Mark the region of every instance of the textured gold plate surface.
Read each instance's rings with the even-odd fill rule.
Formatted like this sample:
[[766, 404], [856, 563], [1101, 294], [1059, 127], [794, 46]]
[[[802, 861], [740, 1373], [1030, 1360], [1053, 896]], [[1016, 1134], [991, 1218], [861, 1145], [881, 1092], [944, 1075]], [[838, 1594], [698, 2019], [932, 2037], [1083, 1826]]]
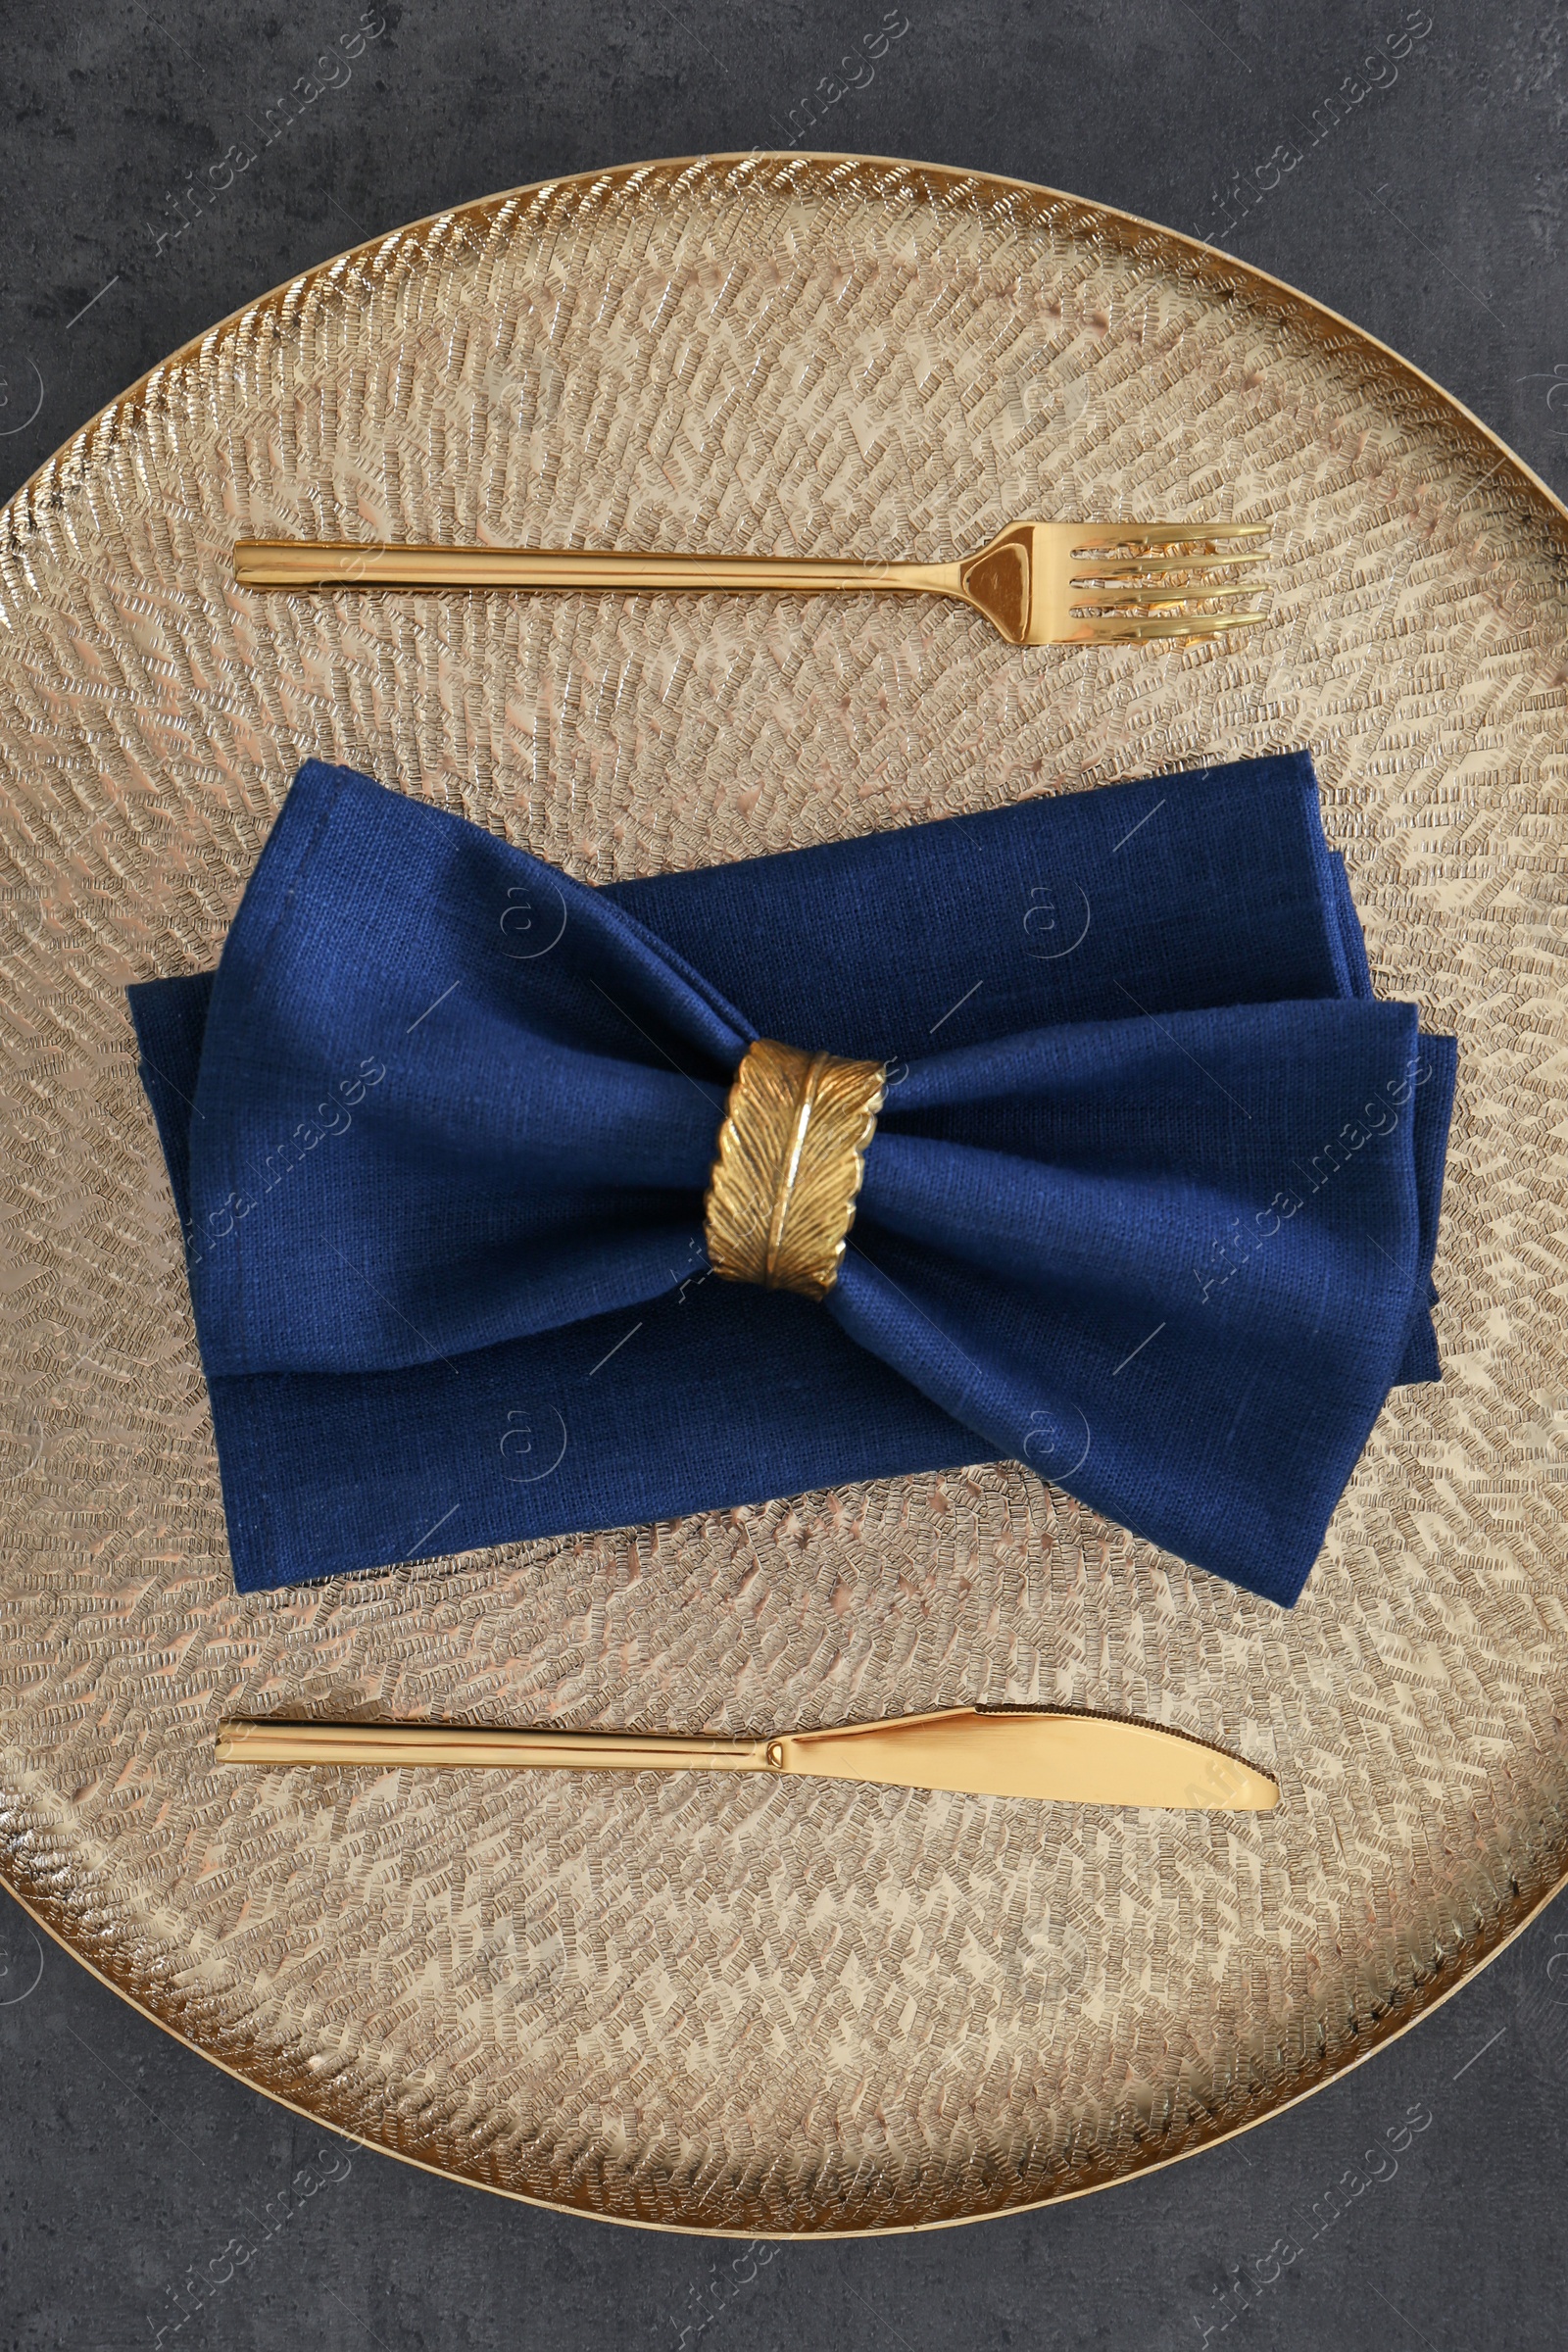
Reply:
[[[82, 1958], [163, 2023], [262, 2088], [397, 2153], [491, 2187], [624, 2220], [760, 2233], [940, 2224], [1083, 2190], [1203, 2144], [1342, 2070], [1463, 1980], [1567, 1872], [1568, 1051], [1564, 1006], [1568, 518], [1521, 465], [1414, 370], [1297, 294], [1170, 233], [1045, 190], [910, 165], [761, 156], [612, 172], [497, 198], [385, 237], [258, 302], [166, 364], [75, 437], [0, 516], [0, 1064], [3, 1850], [9, 1883]], [[721, 859], [1303, 742], [1313, 749], [1381, 985], [1460, 1037], [1460, 1083], [1439, 1265], [1445, 1386], [1397, 1392], [1378, 1425], [1300, 1605], [1289, 1615], [1135, 1542], [1015, 1466], [984, 1467], [243, 1598], [234, 1596], [177, 1233], [120, 993], [126, 979], [210, 965], [297, 762], [344, 760], [597, 880]], [[1272, 624], [1235, 642], [1164, 651], [1013, 650], [961, 608], [904, 600], [246, 594], [230, 578], [237, 535], [399, 538], [951, 559], [1018, 514], [1257, 516], [1274, 514]], [[220, 1718], [263, 1712], [723, 1732], [1011, 1701], [1128, 1711], [1243, 1752], [1280, 1780], [1280, 1809], [1250, 1817], [1147, 1814], [714, 1776], [232, 1773], [213, 1762]], [[1042, 874], [995, 918], [999, 940], [1075, 901], [1073, 876]]]

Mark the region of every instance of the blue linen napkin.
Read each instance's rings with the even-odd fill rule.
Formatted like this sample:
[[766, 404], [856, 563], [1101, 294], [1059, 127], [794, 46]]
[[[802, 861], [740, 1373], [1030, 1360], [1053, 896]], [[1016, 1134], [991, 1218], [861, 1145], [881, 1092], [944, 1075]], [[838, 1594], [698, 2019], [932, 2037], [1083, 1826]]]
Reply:
[[[183, 1228], [237, 1586], [246, 1591], [491, 1544], [738, 1505], [849, 1481], [1016, 1457], [1141, 1536], [1288, 1606], [1392, 1383], [1440, 1377], [1428, 1309], [1455, 1044], [1419, 1034], [1415, 1006], [1376, 1001], [1342, 861], [1328, 851], [1305, 753], [1107, 788], [704, 870], [591, 889], [467, 823], [341, 767], [302, 767], [250, 881], [216, 972], [129, 990], [142, 1065]], [[823, 1304], [710, 1276], [702, 1201], [731, 1072], [756, 1035], [893, 1065], [841, 1278]]]

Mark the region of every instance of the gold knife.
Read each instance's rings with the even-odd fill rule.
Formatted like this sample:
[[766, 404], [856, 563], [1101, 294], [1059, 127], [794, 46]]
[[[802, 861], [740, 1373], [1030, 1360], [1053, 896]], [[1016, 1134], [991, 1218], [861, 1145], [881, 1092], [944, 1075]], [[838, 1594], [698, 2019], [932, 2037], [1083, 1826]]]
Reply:
[[961, 1793], [1078, 1803], [1195, 1810], [1270, 1811], [1279, 1800], [1275, 1781], [1250, 1765], [1191, 1736], [1134, 1720], [1054, 1710], [957, 1708], [877, 1722], [752, 1740], [616, 1732], [518, 1730], [489, 1727], [229, 1719], [219, 1726], [216, 1760], [224, 1764], [730, 1772], [836, 1780]]

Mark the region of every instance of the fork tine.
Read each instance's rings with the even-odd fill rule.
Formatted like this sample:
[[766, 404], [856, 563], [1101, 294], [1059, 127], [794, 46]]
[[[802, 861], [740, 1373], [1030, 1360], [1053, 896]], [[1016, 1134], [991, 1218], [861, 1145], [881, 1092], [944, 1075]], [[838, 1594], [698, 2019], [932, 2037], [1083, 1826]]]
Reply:
[[1138, 643], [1176, 637], [1202, 638], [1263, 623], [1269, 616], [1259, 612], [1228, 614], [1122, 621], [1109, 616], [1085, 623], [1089, 633], [1084, 641], [1095, 643]]
[[1270, 524], [1209, 524], [1152, 522], [1141, 523], [1126, 522], [1103, 525], [1074, 525], [1073, 555], [1102, 547], [1124, 545], [1137, 547], [1206, 544], [1219, 541], [1266, 535]]
[[1096, 612], [1142, 609], [1152, 611], [1173, 610], [1186, 604], [1232, 599], [1253, 595], [1266, 583], [1248, 581], [1242, 583], [1192, 587], [1165, 594], [1149, 591], [1072, 591], [1071, 602], [1072, 610]]
[[1095, 579], [1151, 578], [1176, 572], [1257, 564], [1269, 561], [1269, 550], [1233, 555], [1119, 557], [1097, 558], [1089, 556], [1074, 559], [1074, 578]]

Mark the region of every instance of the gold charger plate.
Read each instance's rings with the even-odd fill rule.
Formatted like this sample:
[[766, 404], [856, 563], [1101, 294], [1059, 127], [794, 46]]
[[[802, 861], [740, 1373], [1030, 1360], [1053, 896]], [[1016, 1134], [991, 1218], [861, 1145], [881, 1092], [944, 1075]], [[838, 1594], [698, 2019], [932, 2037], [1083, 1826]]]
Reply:
[[[612, 171], [498, 197], [371, 242], [248, 307], [156, 370], [72, 440], [0, 515], [0, 833], [5, 898], [0, 1370], [5, 1871], [33, 1914], [146, 2013], [260, 2088], [390, 2151], [490, 2188], [623, 2221], [758, 2234], [894, 2230], [995, 2213], [1101, 2185], [1252, 2122], [1365, 2055], [1484, 1962], [1568, 1872], [1568, 1614], [1563, 808], [1567, 516], [1521, 464], [1414, 369], [1298, 294], [1164, 229], [1020, 183], [871, 159], [747, 156]], [[736, 857], [1303, 742], [1312, 746], [1384, 993], [1416, 996], [1462, 1052], [1439, 1267], [1445, 1385], [1397, 1392], [1380, 1420], [1302, 1602], [1288, 1615], [1132, 1540], [1017, 1467], [983, 1467], [236, 1598], [176, 1230], [120, 992], [129, 978], [209, 966], [297, 762], [340, 759], [485, 824], [591, 880]], [[1229, 644], [1152, 652], [1013, 651], [962, 609], [885, 600], [242, 595], [229, 579], [233, 538], [291, 534], [949, 558], [1021, 514], [1253, 516], [1275, 514], [1273, 624]], [[570, 1776], [243, 1774], [213, 1765], [218, 1719], [249, 1710], [755, 1732], [982, 1701], [1132, 1710], [1242, 1750], [1280, 1778], [1275, 1815], [1125, 1814], [833, 1786]]]

